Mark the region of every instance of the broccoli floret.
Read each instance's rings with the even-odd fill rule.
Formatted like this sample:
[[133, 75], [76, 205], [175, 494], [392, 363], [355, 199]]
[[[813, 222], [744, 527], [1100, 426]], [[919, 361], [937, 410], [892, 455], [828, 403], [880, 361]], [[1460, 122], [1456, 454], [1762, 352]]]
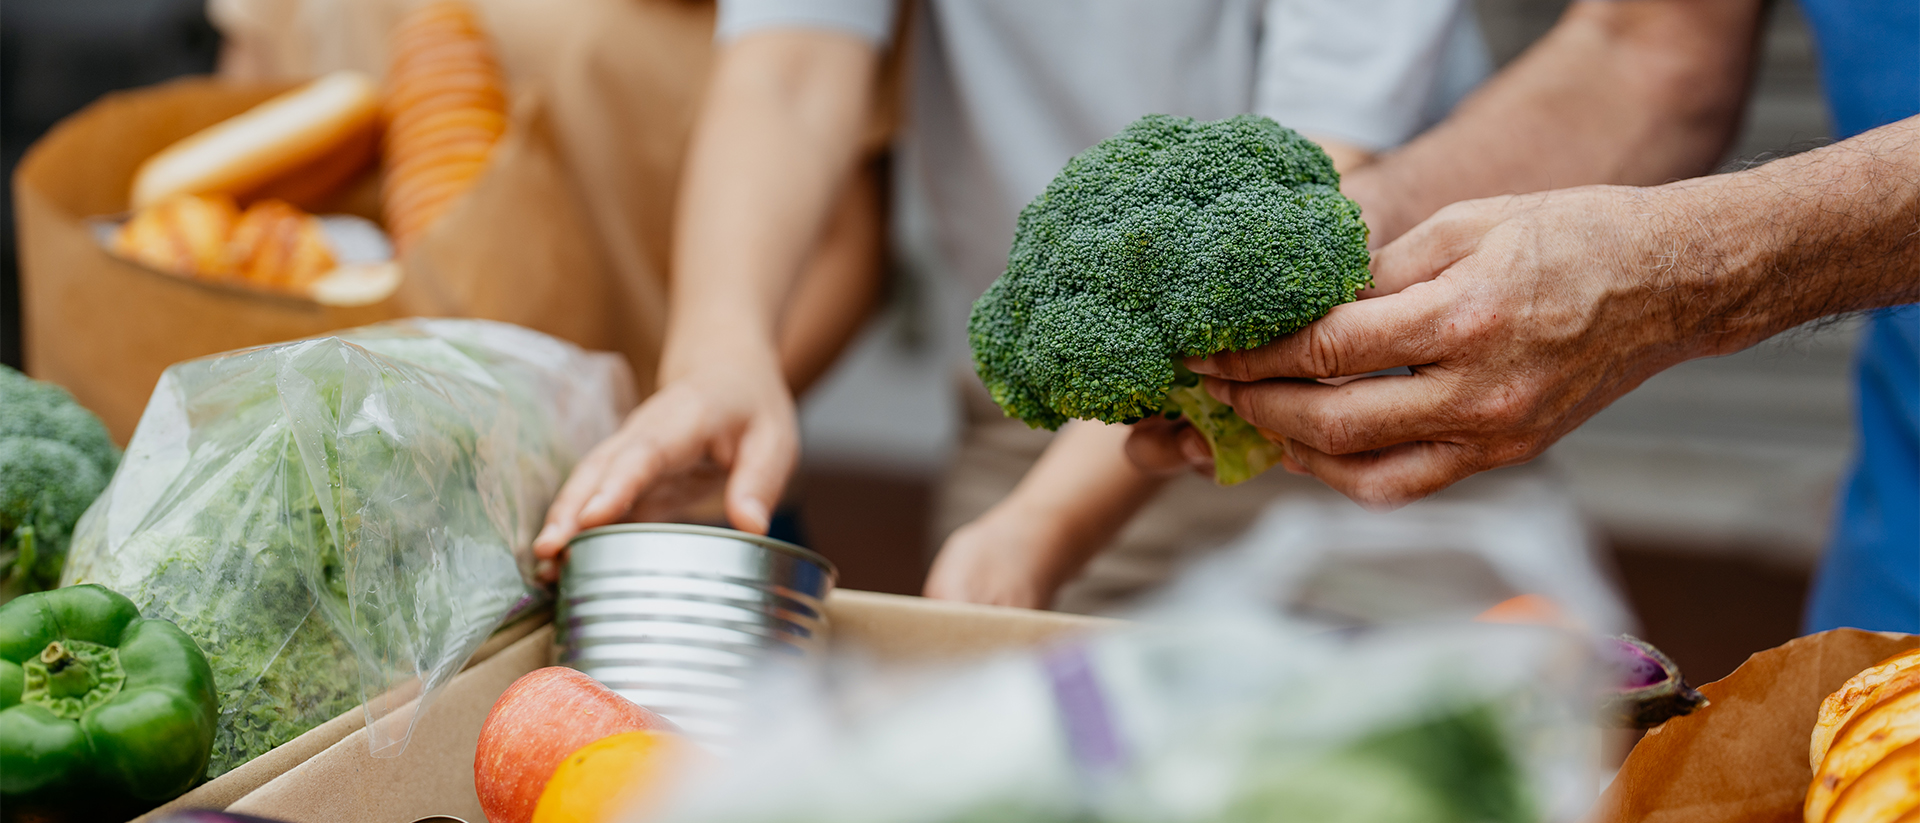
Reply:
[[1053, 430], [1072, 417], [1130, 423], [1154, 414], [1185, 415], [1214, 449], [1217, 481], [1231, 485], [1256, 475], [1278, 461], [1279, 449], [1223, 404], [1213, 400], [1179, 364], [1179, 358], [1256, 347], [1305, 326], [1371, 283], [1366, 229], [1357, 205], [1338, 192], [1339, 176], [1319, 146], [1262, 116], [1244, 115], [1211, 122], [1151, 114], [1075, 157], [1019, 216], [1007, 270], [974, 305], [968, 329], [976, 369], [997, 403], [1011, 416]]
[[0, 366], [0, 604], [22, 594], [56, 586], [74, 527], [83, 512], [104, 489], [120, 457], [103, 424], [58, 386], [33, 380], [5, 366]]

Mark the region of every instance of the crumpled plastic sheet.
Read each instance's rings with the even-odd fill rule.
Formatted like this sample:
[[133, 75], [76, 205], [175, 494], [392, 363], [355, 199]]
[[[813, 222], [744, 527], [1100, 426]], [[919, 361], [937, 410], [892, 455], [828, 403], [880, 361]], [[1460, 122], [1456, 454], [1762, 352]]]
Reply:
[[[531, 541], [549, 502], [577, 459], [614, 430], [634, 395], [625, 361], [516, 326], [481, 320], [407, 319], [179, 363], [163, 373], [110, 487], [82, 518], [62, 584], [99, 583], [131, 597], [147, 616], [173, 620], [197, 640], [213, 665], [221, 706], [211, 776], [217, 776], [362, 703], [376, 756], [401, 753], [419, 711], [497, 627], [544, 597], [532, 577]], [[411, 716], [373, 723], [404, 708]]]

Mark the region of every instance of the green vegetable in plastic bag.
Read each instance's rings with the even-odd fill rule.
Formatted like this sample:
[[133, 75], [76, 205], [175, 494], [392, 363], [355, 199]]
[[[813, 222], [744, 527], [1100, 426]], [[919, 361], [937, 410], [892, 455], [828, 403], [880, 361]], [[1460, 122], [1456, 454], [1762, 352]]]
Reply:
[[[130, 596], [146, 616], [171, 620], [198, 640], [212, 664], [222, 710], [209, 776], [217, 776], [364, 702], [369, 721], [389, 714], [413, 696], [414, 682], [429, 697], [505, 619], [537, 601], [528, 548], [547, 504], [577, 457], [612, 430], [628, 390], [623, 364], [528, 330], [482, 320], [405, 320], [181, 363], [165, 372], [112, 482], [78, 527], [64, 583], [98, 582]], [[374, 726], [375, 753], [398, 753], [412, 727], [408, 722]]]

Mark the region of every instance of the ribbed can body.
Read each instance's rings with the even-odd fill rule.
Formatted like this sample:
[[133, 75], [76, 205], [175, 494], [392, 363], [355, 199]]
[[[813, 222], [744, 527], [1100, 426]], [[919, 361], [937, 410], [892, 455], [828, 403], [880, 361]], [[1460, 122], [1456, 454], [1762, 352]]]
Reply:
[[665, 716], [693, 735], [719, 744], [734, 734], [753, 675], [771, 662], [803, 660], [824, 651], [827, 631], [824, 603], [837, 574], [825, 558], [783, 541], [719, 528], [674, 524], [626, 524], [587, 530], [572, 540], [560, 584], [557, 620], [562, 664], [580, 670], [632, 700]]

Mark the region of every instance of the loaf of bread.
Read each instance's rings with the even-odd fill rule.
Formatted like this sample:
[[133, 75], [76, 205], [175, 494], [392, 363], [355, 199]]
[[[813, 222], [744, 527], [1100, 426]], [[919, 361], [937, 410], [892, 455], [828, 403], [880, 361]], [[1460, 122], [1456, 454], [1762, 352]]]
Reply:
[[241, 215], [233, 199], [225, 194], [179, 195], [139, 210], [115, 232], [111, 245], [112, 251], [122, 257], [155, 269], [185, 277], [219, 279], [231, 274], [227, 244]]
[[306, 295], [313, 284], [337, 266], [318, 218], [280, 200], [261, 200], [248, 207], [236, 224], [228, 248], [232, 271], [241, 279], [261, 287], [302, 295]]
[[474, 8], [458, 0], [437, 0], [411, 12], [394, 31], [383, 109], [386, 117], [383, 199], [384, 221], [397, 249], [403, 250], [416, 241], [464, 195], [476, 185], [491, 152], [506, 128], [506, 97], [502, 75]]
[[169, 273], [204, 280], [245, 282], [262, 288], [304, 296], [338, 265], [318, 218], [278, 199], [259, 200], [241, 212], [227, 194], [180, 195], [138, 211], [115, 234], [110, 248], [120, 256]]
[[1805, 823], [1889, 823], [1920, 820], [1920, 648], [1896, 656], [1860, 672], [1822, 702], [1812, 737], [1810, 754], [1815, 774], [1802, 809]]
[[146, 160], [136, 172], [130, 198], [133, 209], [143, 209], [179, 195], [224, 194], [243, 202], [264, 197], [277, 197], [311, 205], [365, 169], [374, 157], [379, 125], [380, 99], [377, 86], [364, 74], [342, 70], [320, 78], [180, 140]]

